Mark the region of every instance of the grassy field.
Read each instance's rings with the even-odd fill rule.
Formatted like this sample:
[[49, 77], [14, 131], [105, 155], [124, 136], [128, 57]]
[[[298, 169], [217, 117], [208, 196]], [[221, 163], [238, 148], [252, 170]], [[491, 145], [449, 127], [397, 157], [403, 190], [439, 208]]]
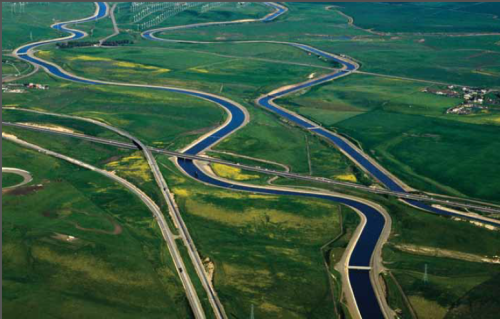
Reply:
[[59, 129], [64, 131], [110, 139], [123, 141], [125, 142], [130, 140], [114, 132], [93, 124], [83, 121], [77, 119], [65, 118], [49, 115], [34, 113], [18, 109], [2, 108], [2, 120], [6, 122], [19, 123], [25, 123], [31, 125], [37, 125], [49, 128]]
[[358, 3], [341, 3], [339, 10], [354, 18], [354, 23], [362, 28], [388, 32], [448, 32], [452, 33], [465, 32], [497, 32], [500, 24], [489, 7], [487, 12], [483, 11], [489, 6], [480, 5], [476, 10], [469, 4], [447, 3], [440, 4], [404, 3], [399, 2], [397, 3], [372, 3], [368, 5], [362, 5]]
[[[462, 309], [453, 309], [456, 303], [470, 296], [472, 291], [478, 291], [487, 283], [491, 284], [497, 280], [500, 270], [499, 265], [489, 265], [482, 263], [467, 262], [454, 259], [440, 258], [389, 251], [384, 254], [386, 262], [391, 263], [390, 267], [409, 299], [419, 318], [439, 318], [452, 317], [462, 311], [466, 312], [470, 307], [463, 305]], [[494, 307], [494, 301], [499, 293], [494, 289], [484, 293], [476, 300], [485, 305], [490, 304]], [[479, 308], [474, 315], [482, 318], [489, 315], [492, 309], [483, 309]], [[423, 281], [426, 264], [428, 268], [428, 277], [427, 282]]]
[[[125, 130], [134, 135], [146, 143], [160, 147], [182, 148], [200, 136], [223, 122], [226, 115], [221, 109], [212, 103], [178, 94], [153, 90], [107, 86], [91, 86], [78, 84], [65, 81], [40, 73], [30, 78], [31, 82], [47, 84], [51, 87], [48, 91], [36, 90], [31, 90], [24, 94], [3, 94], [2, 98], [4, 107], [30, 108], [44, 110], [51, 112], [87, 117], [102, 121], [114, 126]], [[22, 117], [18, 117], [17, 121], [23, 121]], [[200, 115], [192, 118], [192, 114]], [[50, 121], [58, 121], [54, 119]]]
[[11, 56], [2, 55], [2, 78], [6, 77], [7, 76], [21, 76], [26, 74], [33, 70], [33, 67], [29, 64], [23, 61], [10, 57]]
[[17, 174], [5, 172], [2, 172], [2, 188], [14, 186], [22, 182], [24, 179], [23, 177]]
[[139, 317], [158, 318], [186, 318], [190, 316], [186, 298], [165, 244], [150, 212], [141, 202], [120, 186], [92, 172], [20, 147], [4, 140], [2, 160], [4, 165], [29, 170], [35, 179], [32, 184], [4, 193], [2, 197], [3, 217], [2, 235], [3, 239], [2, 256], [2, 266], [3, 314], [5, 318], [52, 318], [59, 315], [68, 318], [135, 318]]
[[412, 35], [390, 38], [361, 38], [350, 41], [338, 41], [334, 43], [316, 42], [320, 47], [328, 51], [344, 53], [355, 58], [363, 64], [361, 70], [371, 72], [427, 80], [438, 81], [453, 84], [485, 87], [500, 88], [496, 75], [482, 72], [481, 70], [499, 67], [500, 46], [497, 45], [498, 37], [494, 36], [469, 37], [419, 36]]
[[20, 12], [20, 5], [16, 2], [16, 12], [13, 12], [14, 4], [6, 2], [2, 4], [2, 49], [7, 50], [12, 50], [23, 44], [57, 37], [62, 35], [49, 27], [55, 22], [67, 21], [73, 19], [86, 17], [92, 15], [96, 9], [93, 3], [76, 3], [62, 2], [46, 4], [36, 3], [29, 3], [24, 6], [24, 12]]
[[[334, 39], [341, 36], [352, 36], [363, 34], [363, 32], [347, 27], [345, 18], [340, 15], [331, 12], [324, 9], [326, 4], [312, 6], [306, 3], [288, 3], [285, 5], [289, 8], [289, 12], [270, 23], [260, 23], [204, 28], [200, 31], [191, 29], [183, 30], [179, 32], [165, 32], [165, 37], [176, 39], [187, 39], [198, 40], [205, 39], [240, 40], [293, 40], [300, 43], [299, 39], [306, 37]], [[304, 33], [304, 26], [307, 22], [307, 28]]]
[[[198, 89], [215, 93], [226, 93], [235, 92], [246, 95], [250, 93], [256, 98], [258, 94], [267, 93], [273, 89], [290, 83], [290, 79], [306, 79], [314, 72], [316, 76], [328, 72], [322, 69], [314, 70], [307, 66], [288, 65], [285, 69], [282, 64], [239, 58], [229, 58], [197, 52], [186, 52], [175, 50], [170, 51], [164, 48], [127, 48], [109, 49], [86, 48], [82, 49], [62, 50], [51, 52], [42, 51], [39, 56], [56, 62], [68, 70], [90, 78], [111, 80], [125, 82], [165, 85]], [[300, 53], [309, 59], [313, 59], [304, 53]], [[160, 54], [162, 59], [157, 59]], [[270, 78], [268, 74], [274, 74]]]
[[[235, 317], [245, 317], [249, 315], [252, 303], [255, 307], [255, 315], [260, 317], [275, 318], [322, 318], [333, 317], [333, 302], [320, 248], [324, 244], [337, 236], [340, 230], [339, 211], [338, 205], [323, 201], [232, 192], [207, 186], [193, 181], [180, 174], [165, 157], [159, 156], [160, 166], [171, 187], [184, 219], [202, 257], [209, 257], [215, 263], [215, 286], [228, 314]], [[305, 290], [310, 292], [306, 295], [300, 292]], [[348, 210], [348, 214], [354, 215], [352, 211]]]
[[401, 114], [376, 110], [337, 124], [340, 131], [349, 135], [360, 141], [384, 167], [417, 188], [435, 192], [447, 192], [451, 193], [455, 190], [467, 196], [490, 200], [499, 201], [497, 189], [500, 184], [500, 180], [496, 178], [495, 169], [500, 164], [496, 156], [500, 141], [497, 134], [498, 129], [494, 126], [469, 124], [439, 119], [431, 119], [424, 116]]
[[[250, 3], [243, 7], [238, 7], [236, 3], [225, 3], [221, 6], [212, 8], [208, 11], [204, 12], [201, 11], [201, 6], [196, 6], [167, 19], [163, 22], [155, 26], [155, 28], [170, 26], [184, 25], [196, 22], [197, 23], [219, 21], [228, 21], [240, 19], [251, 19], [263, 17], [268, 13], [272, 11], [270, 8], [258, 3]], [[124, 29], [137, 30], [137, 24], [146, 22], [157, 16], [154, 14], [145, 18], [136, 24], [134, 24], [132, 18], [134, 15], [128, 3], [121, 3], [115, 13], [115, 14], [119, 27]]]
[[[391, 235], [383, 251], [384, 266], [392, 272], [408, 298], [411, 306], [420, 318], [463, 318], [473, 318], [475, 306], [482, 307], [479, 313], [486, 317], [497, 307], [498, 289], [493, 288], [498, 279], [500, 268], [498, 264], [490, 264], [482, 262], [482, 258], [496, 259], [500, 254], [500, 232], [478, 227], [466, 222], [453, 220], [411, 208], [394, 199], [372, 194], [363, 194], [353, 190], [340, 190], [343, 192], [376, 202], [386, 208], [392, 219], [392, 228]], [[386, 277], [385, 281], [388, 289], [388, 301], [392, 307], [402, 309], [401, 318], [409, 318], [409, 312], [395, 283]], [[277, 184], [285, 185], [321, 187], [321, 184], [314, 185], [298, 181], [278, 180]], [[426, 265], [427, 263], [429, 280], [428, 284], [422, 284]], [[330, 187], [334, 190], [339, 191], [336, 187]], [[447, 236], [442, 236], [444, 230]], [[489, 287], [488, 291], [482, 287]]]
[[498, 300], [500, 292], [498, 288], [500, 284], [500, 276], [497, 275], [475, 287], [456, 302], [448, 312], [445, 318], [448, 319], [455, 319], [462, 318], [466, 319], [477, 318], [478, 315], [486, 319], [494, 319], [500, 310]]
[[363, 75], [353, 75], [336, 81], [277, 101], [285, 106], [331, 129], [336, 130], [353, 138], [360, 143], [363, 148], [389, 170], [414, 187], [434, 192], [465, 195], [489, 200], [500, 200], [496, 191], [500, 182], [493, 170], [500, 164], [494, 155], [498, 149], [497, 122], [498, 113], [493, 111], [488, 114], [465, 116], [453, 116], [445, 114], [446, 109], [460, 103], [459, 99], [439, 96], [421, 92], [425, 88], [433, 85], [407, 81], [374, 77]]
[[[170, 51], [163, 49], [148, 49], [138, 48], [123, 50], [117, 56], [113, 50], [95, 49], [85, 49], [60, 52], [55, 55], [40, 55], [61, 62], [66, 68], [78, 74], [84, 74], [88, 77], [124, 81], [124, 75], [118, 71], [127, 69], [126, 74], [131, 74], [127, 79], [134, 79], [139, 83], [153, 83], [145, 74], [153, 72], [157, 84], [172, 85], [189, 88], [195, 88], [226, 96], [247, 106], [259, 95], [290, 83], [290, 79], [306, 79], [313, 73], [317, 76], [326, 71], [314, 72], [307, 66], [288, 66], [285, 70], [281, 64], [252, 60], [234, 59], [195, 52], [183, 55], [183, 59], [168, 59], [157, 61], [153, 58], [159, 54], [175, 57], [179, 55], [179, 51]], [[287, 165], [294, 165], [293, 169], [299, 172], [310, 172], [307, 156], [311, 156], [312, 173], [319, 175], [323, 174], [333, 178], [360, 180], [369, 184], [369, 179], [351, 165], [343, 155], [314, 136], [306, 135], [299, 130], [291, 128], [277, 122], [274, 116], [267, 114], [260, 109], [249, 106], [251, 121], [245, 128], [223, 141], [217, 149], [281, 162]], [[107, 68], [118, 70], [111, 75]], [[279, 153], [275, 152], [277, 148], [281, 149]], [[306, 54], [300, 53], [309, 58]]]
[[[348, 25], [348, 19], [334, 10], [325, 10], [325, 4], [312, 5], [301, 3], [287, 3], [291, 10], [287, 15], [272, 23], [272, 28], [267, 24], [240, 25], [199, 29], [175, 30], [161, 35], [166, 38], [200, 40], [267, 40], [290, 41], [310, 44], [330, 52], [346, 54], [355, 58], [362, 63], [362, 70], [367, 71], [468, 85], [500, 87], [493, 73], [486, 71], [499, 66], [498, 57], [500, 53], [497, 36], [450, 37], [445, 35], [427, 35], [418, 33], [429, 31], [430, 20], [423, 19], [421, 24], [408, 23], [407, 15], [423, 17], [419, 14], [415, 15], [415, 10], [426, 12], [423, 16], [436, 20], [433, 26], [438, 30], [444, 16], [446, 20], [440, 32], [487, 32], [497, 28], [498, 22], [488, 17], [481, 19], [481, 23], [476, 23], [481, 15], [451, 11], [447, 8], [434, 9], [412, 4], [401, 5], [369, 4], [365, 6], [357, 4], [341, 4], [340, 10], [348, 12], [353, 17], [355, 22], [371, 19], [387, 26], [390, 20], [390, 26], [403, 32], [405, 28], [413, 28], [413, 33], [398, 34], [397, 36], [383, 36], [375, 35]], [[393, 18], [379, 19], [384, 16], [388, 17], [398, 11], [398, 19], [395, 23]], [[303, 29], [303, 25], [307, 25], [307, 33]], [[458, 15], [468, 17], [458, 19]]]
[[97, 167], [111, 172], [113, 171], [119, 176], [124, 178], [137, 186], [147, 194], [162, 208], [166, 210], [166, 204], [160, 191], [157, 186], [149, 167], [141, 152], [126, 149], [122, 149], [106, 145], [94, 143], [76, 138], [57, 135], [41, 134], [38, 132], [9, 127], [4, 127], [3, 132], [15, 135], [19, 138], [42, 147], [83, 161]]

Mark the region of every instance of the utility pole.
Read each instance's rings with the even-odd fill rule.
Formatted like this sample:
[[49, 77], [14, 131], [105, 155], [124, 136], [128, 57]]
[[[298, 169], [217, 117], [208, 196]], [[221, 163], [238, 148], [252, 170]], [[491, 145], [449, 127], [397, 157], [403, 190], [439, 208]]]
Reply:
[[254, 306], [255, 305], [251, 304], [251, 310], [250, 319], [255, 319], [254, 314]]

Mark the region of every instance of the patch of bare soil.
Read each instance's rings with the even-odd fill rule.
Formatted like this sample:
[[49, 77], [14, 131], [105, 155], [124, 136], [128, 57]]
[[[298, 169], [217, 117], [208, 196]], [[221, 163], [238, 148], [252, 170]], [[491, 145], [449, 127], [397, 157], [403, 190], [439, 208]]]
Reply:
[[113, 219], [111, 217], [107, 217], [108, 220], [113, 224], [114, 228], [112, 231], [108, 231], [99, 229], [87, 228], [82, 227], [77, 223], [73, 223], [76, 228], [80, 230], [85, 231], [97, 233], [108, 234], [113, 235], [117, 235], [121, 234], [123, 230], [122, 226]]
[[211, 126], [194, 130], [183, 132], [185, 133], [180, 134], [180, 136], [185, 136], [203, 134], [209, 132], [213, 130], [218, 127], [220, 126], [218, 125], [215, 125]]
[[12, 189], [8, 189], [2, 190], [2, 194], [10, 195], [15, 196], [29, 195], [30, 194], [38, 191], [44, 188], [43, 184], [37, 184], [39, 185], [19, 187]]
[[214, 263], [211, 261], [209, 257], [208, 257], [203, 260], [203, 264], [209, 280], [213, 283], [213, 279], [214, 275], [215, 267]]
[[43, 216], [51, 219], [55, 219], [59, 217], [59, 213], [58, 215], [57, 212], [50, 211], [46, 211], [42, 213]]
[[489, 256], [483, 256], [467, 253], [456, 251], [448, 250], [432, 247], [419, 246], [415, 245], [405, 244], [401, 244], [399, 245], [394, 245], [394, 247], [402, 251], [420, 255], [432, 256], [449, 258], [462, 260], [472, 262], [482, 262], [487, 263], [500, 264], [500, 256], [487, 257]]
[[109, 164], [107, 163], [118, 161], [120, 158], [121, 160], [122, 155], [115, 155], [117, 156], [113, 156], [109, 158], [105, 159], [100, 162], [100, 164]]
[[18, 123], [21, 124], [35, 127], [49, 129], [61, 132], [74, 133], [76, 133], [72, 130], [61, 126], [56, 125], [48, 124], [43, 125], [41, 124], [25, 122], [26, 123]]
[[59, 233], [53, 233], [55, 234], [51, 237], [54, 239], [67, 242], [74, 242], [78, 240], [79, 239], [75, 237], [70, 235], [67, 235]]

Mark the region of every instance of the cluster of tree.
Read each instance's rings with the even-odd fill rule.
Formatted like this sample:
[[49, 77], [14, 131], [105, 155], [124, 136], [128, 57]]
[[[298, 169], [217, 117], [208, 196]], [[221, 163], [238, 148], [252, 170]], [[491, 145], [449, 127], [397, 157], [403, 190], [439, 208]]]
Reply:
[[122, 40], [112, 41], [106, 41], [102, 43], [102, 45], [107, 46], [118, 46], [130, 44], [133, 44], [133, 41], [126, 39]]
[[[58, 48], [64, 49], [68, 49], [76, 47], [87, 47], [92, 46], [99, 45], [99, 41], [68, 41], [70, 42], [65, 42], [56, 44]], [[107, 46], [118, 46], [130, 44], [133, 44], [133, 41], [126, 39], [124, 40], [110, 41], [106, 41], [102, 43], [102, 45]]]
[[68, 41], [70, 42], [65, 42], [56, 44], [57, 47], [62, 49], [78, 47], [86, 47], [90, 46], [97, 45], [100, 43], [96, 41]]

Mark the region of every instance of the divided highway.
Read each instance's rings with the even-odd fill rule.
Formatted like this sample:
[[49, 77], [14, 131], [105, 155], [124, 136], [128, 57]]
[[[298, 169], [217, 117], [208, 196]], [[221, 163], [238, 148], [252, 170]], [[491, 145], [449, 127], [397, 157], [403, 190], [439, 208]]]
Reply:
[[[394, 196], [401, 198], [440, 204], [449, 206], [476, 210], [488, 213], [500, 213], [500, 207], [493, 207], [463, 202], [451, 201], [448, 199], [437, 198], [427, 195], [404, 192], [392, 191], [387, 189], [375, 188], [355, 183], [335, 180], [326, 178], [274, 170], [249, 165], [241, 164], [204, 155], [190, 155], [185, 153], [163, 149], [145, 146], [152, 152], [164, 154], [182, 159], [195, 160], [203, 162], [217, 163], [238, 168], [244, 170], [256, 172], [264, 174], [319, 183], [338, 185], [343, 187], [352, 188], [372, 193]], [[110, 139], [106, 139], [82, 134], [59, 131], [53, 129], [34, 126], [23, 124], [7, 122], [2, 122], [2, 125], [7, 126], [59, 135], [63, 135], [86, 140], [93, 142], [129, 149], [140, 149], [135, 143], [128, 143]], [[500, 221], [477, 215], [455, 213], [449, 212], [449, 216], [460, 217], [465, 217], [471, 220], [498, 227], [500, 227]], [[84, 119], [84, 118], [26, 109], [16, 109], [16, 110], [77, 119]], [[85, 119], [95, 124], [97, 121]]]
[[[234, 190], [279, 195], [301, 196], [331, 200], [351, 207], [361, 215], [363, 220], [347, 251], [344, 273], [347, 284], [346, 296], [353, 309], [355, 317], [376, 318], [392, 317], [393, 314], [387, 305], [377, 279], [380, 262], [380, 250], [390, 231], [390, 218], [380, 206], [361, 199], [343, 195], [308, 191], [290, 190], [285, 188], [253, 186], [227, 181], [208, 174], [193, 160], [200, 160], [199, 155], [248, 123], [248, 115], [245, 108], [231, 100], [211, 94], [199, 91], [150, 85], [143, 85], [86, 79], [69, 73], [57, 66], [34, 56], [33, 49], [45, 44], [63, 41], [80, 39], [86, 36], [84, 32], [68, 28], [68, 24], [95, 20], [106, 16], [109, 8], [105, 3], [99, 2], [95, 13], [92, 17], [75, 21], [55, 24], [52, 28], [71, 33], [67, 37], [30, 44], [17, 49], [14, 53], [19, 58], [41, 67], [51, 74], [64, 79], [90, 85], [114, 85], [155, 89], [185, 94], [214, 102], [226, 110], [230, 116], [223, 125], [185, 148], [181, 153], [171, 154], [178, 157], [177, 164], [185, 173], [195, 179], [208, 184]], [[326, 76], [272, 92], [257, 99], [259, 105], [283, 117], [301, 127], [322, 136], [332, 142], [357, 164], [370, 173], [394, 194], [406, 194], [398, 197], [412, 198], [415, 194], [406, 193], [407, 187], [351, 143], [345, 139], [296, 114], [276, 105], [272, 100], [305, 88], [321, 84], [352, 73], [359, 68], [357, 64], [344, 57], [331, 54], [303, 44], [294, 43], [274, 42], [293, 46], [306, 51], [342, 64], [342, 69]], [[182, 237], [187, 243], [190, 253], [197, 254], [187, 230], [150, 151], [154, 151], [135, 141], [139, 148], [143, 149], [157, 181], [169, 205], [174, 220], [181, 231]], [[175, 27], [170, 29], [177, 29], [251, 22], [269, 22], [287, 11], [285, 7], [275, 3], [266, 3], [274, 8], [274, 12], [261, 19], [209, 23]], [[225, 318], [222, 305], [214, 301], [216, 296], [209, 282], [207, 288], [217, 318]], [[447, 211], [437, 209], [412, 199], [407, 201], [411, 205], [439, 214], [450, 215]], [[159, 40], [153, 34], [167, 29], [155, 29], [142, 34], [146, 39]], [[196, 302], [190, 300], [194, 312], [201, 316]], [[274, 175], [291, 173], [273, 172]], [[193, 259], [195, 269], [198, 263]], [[187, 276], [185, 272], [181, 272], [181, 276]], [[190, 294], [190, 288], [186, 288], [186, 292]], [[239, 41], [243, 42], [260, 42], [258, 41]], [[238, 164], [245, 169], [252, 169]], [[52, 152], [53, 157], [59, 155]], [[176, 40], [163, 40], [169, 42]]]
[[29, 148], [44, 154], [58, 158], [93, 171], [113, 180], [125, 187], [137, 196], [150, 210], [157, 221], [160, 229], [166, 242], [173, 261], [186, 292], [187, 297], [192, 308], [195, 318], [206, 318], [195, 289], [187, 272], [183, 260], [179, 251], [173, 234], [167, 224], [162, 212], [156, 203], [142, 191], [134, 185], [126, 180], [108, 171], [97, 168], [91, 165], [70, 157], [45, 149], [36, 145], [2, 133], [2, 138], [18, 144], [24, 147]]

